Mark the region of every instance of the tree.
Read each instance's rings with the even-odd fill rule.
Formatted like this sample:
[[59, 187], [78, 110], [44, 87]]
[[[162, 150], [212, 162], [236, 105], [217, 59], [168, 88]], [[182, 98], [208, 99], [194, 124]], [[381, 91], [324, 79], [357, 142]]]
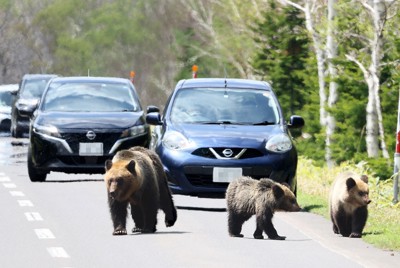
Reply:
[[255, 39], [259, 47], [259, 51], [254, 59], [254, 66], [256, 74], [271, 82], [285, 112], [285, 114], [294, 114], [299, 111], [304, 105], [306, 101], [307, 91], [304, 85], [302, 73], [307, 69], [307, 59], [309, 55], [309, 40], [304, 23], [304, 19], [301, 15], [299, 10], [292, 7], [282, 7], [272, 0], [264, 14], [263, 20], [255, 28], [256, 37]]
[[354, 9], [359, 10], [361, 16], [369, 23], [367, 27], [358, 27], [364, 30], [357, 33], [349, 31], [347, 38], [357, 38], [362, 45], [361, 49], [356, 49], [349, 47], [346, 56], [348, 60], [355, 63], [361, 69], [365, 81], [368, 86], [368, 101], [366, 109], [366, 134], [367, 152], [369, 157], [375, 158], [379, 157], [381, 149], [384, 158], [389, 158], [384, 129], [381, 103], [380, 92], [381, 83], [380, 78], [382, 66], [382, 60], [385, 54], [384, 48], [385, 46], [385, 26], [390, 18], [397, 14], [397, 8], [396, 1], [377, 0], [370, 2], [363, 0], [359, 0], [354, 3], [350, 3]]

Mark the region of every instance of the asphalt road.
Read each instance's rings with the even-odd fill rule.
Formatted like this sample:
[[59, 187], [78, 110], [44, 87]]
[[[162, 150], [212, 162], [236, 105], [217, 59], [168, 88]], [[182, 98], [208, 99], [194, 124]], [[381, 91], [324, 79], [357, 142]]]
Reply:
[[[287, 237], [285, 241], [263, 240], [252, 239], [256, 221], [252, 217], [243, 227], [244, 238], [230, 238], [227, 232], [227, 218], [224, 199], [208, 199], [174, 195], [175, 204], [178, 208], [178, 219], [174, 227], [166, 228], [163, 222], [164, 214], [160, 212], [157, 226], [158, 230], [155, 234], [131, 234], [124, 236], [112, 236], [112, 225], [107, 205], [106, 190], [102, 175], [72, 175], [61, 173], [51, 173], [45, 183], [31, 183], [27, 175], [26, 162], [26, 139], [13, 139], [6, 136], [0, 138], [0, 197], [1, 209], [0, 232], [0, 267], [147, 267], [327, 267], [400, 267], [400, 253], [380, 250], [373, 247], [359, 239], [343, 238], [332, 233], [330, 222], [319, 216], [307, 212], [285, 213], [275, 213], [274, 224], [279, 234]], [[133, 227], [133, 221], [128, 219], [128, 230]]]

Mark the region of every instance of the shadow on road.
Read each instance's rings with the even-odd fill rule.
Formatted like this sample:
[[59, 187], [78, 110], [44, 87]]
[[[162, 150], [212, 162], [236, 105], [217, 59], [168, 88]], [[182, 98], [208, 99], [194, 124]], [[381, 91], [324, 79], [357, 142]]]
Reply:
[[188, 210], [201, 211], [218, 212], [225, 212], [226, 210], [226, 208], [212, 208], [198, 207], [182, 206], [177, 206], [177, 209]]

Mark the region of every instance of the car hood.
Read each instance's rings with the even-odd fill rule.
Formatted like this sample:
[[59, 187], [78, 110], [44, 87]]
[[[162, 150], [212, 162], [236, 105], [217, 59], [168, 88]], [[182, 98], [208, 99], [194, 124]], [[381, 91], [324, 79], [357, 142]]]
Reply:
[[51, 112], [40, 112], [34, 121], [35, 124], [44, 125], [51, 125], [61, 129], [84, 129], [91, 128], [104, 129], [119, 128], [117, 129], [129, 128], [136, 124], [138, 120], [143, 120], [143, 112], [139, 112], [99, 113], [73, 113]]
[[11, 114], [11, 107], [9, 106], [4, 106], [0, 105], [0, 113], [5, 114]]
[[213, 125], [183, 124], [171, 124], [168, 130], [174, 130], [181, 133], [189, 140], [194, 142], [199, 146], [222, 146], [239, 147], [248, 146], [252, 147], [256, 144], [260, 144], [269, 139], [275, 135], [285, 133], [281, 125], [252, 126], [248, 125], [233, 125], [229, 124]]

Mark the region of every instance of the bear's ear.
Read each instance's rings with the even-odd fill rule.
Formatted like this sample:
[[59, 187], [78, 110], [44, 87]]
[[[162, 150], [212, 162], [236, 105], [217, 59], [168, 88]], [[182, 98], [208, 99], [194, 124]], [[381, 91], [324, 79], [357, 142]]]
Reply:
[[351, 177], [350, 177], [346, 180], [347, 190], [351, 190], [356, 184], [355, 180]]
[[361, 175], [360, 179], [364, 182], [368, 184], [368, 176], [366, 175]]
[[105, 163], [105, 170], [106, 172], [111, 169], [112, 165], [112, 161], [108, 159], [107, 159]]
[[276, 199], [279, 199], [284, 196], [284, 190], [278, 185], [276, 184], [272, 186], [272, 188], [273, 194]]
[[290, 189], [290, 185], [288, 183], [284, 182], [282, 183], [280, 183]]
[[126, 166], [126, 168], [130, 173], [135, 174], [136, 172], [135, 168], [136, 164], [137, 163], [133, 160], [131, 160]]

